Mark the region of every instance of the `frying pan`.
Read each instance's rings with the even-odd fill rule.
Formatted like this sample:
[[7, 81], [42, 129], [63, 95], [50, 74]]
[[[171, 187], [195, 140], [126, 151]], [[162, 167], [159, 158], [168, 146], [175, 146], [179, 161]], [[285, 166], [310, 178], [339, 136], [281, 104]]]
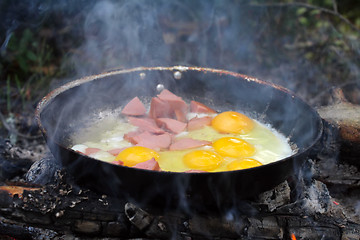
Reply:
[[[41, 100], [37, 107], [36, 118], [49, 147], [56, 159], [62, 163], [77, 184], [108, 195], [134, 202], [142, 206], [151, 206], [183, 208], [203, 208], [209, 209], [230, 208], [235, 206], [243, 199], [249, 199], [277, 185], [292, 176], [296, 175], [310, 151], [319, 140], [322, 134], [322, 121], [317, 112], [288, 90], [282, 87], [237, 73], [223, 70], [193, 67], [174, 66], [168, 67], [137, 68], [125, 70], [117, 70], [82, 78], [55, 89]], [[235, 110], [242, 111], [261, 122], [269, 124], [288, 138], [297, 151], [291, 156], [273, 163], [254, 168], [234, 171], [210, 173], [191, 173], [159, 172], [114, 165], [83, 155], [70, 149], [72, 136], [99, 113], [115, 111], [123, 106], [135, 96], [146, 102], [158, 93], [159, 84], [188, 101], [195, 100], [203, 103], [218, 111]]]

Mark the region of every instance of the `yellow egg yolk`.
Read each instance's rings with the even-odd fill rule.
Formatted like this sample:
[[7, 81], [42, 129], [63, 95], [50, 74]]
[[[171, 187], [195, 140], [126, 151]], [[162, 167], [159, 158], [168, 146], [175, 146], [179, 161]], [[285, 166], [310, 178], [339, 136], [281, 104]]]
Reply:
[[224, 137], [217, 140], [213, 143], [213, 147], [217, 153], [224, 157], [233, 157], [237, 158], [242, 157], [249, 157], [254, 155], [255, 153], [255, 147], [253, 146], [249, 143], [239, 138], [231, 137]]
[[260, 166], [263, 164], [258, 161], [254, 159], [250, 158], [246, 158], [242, 159], [238, 159], [233, 161], [227, 165], [227, 169], [231, 171], [235, 170], [239, 170], [244, 169], [251, 168], [259, 166]]
[[125, 166], [127, 166], [131, 167], [139, 163], [144, 162], [153, 158], [156, 160], [159, 158], [159, 154], [155, 151], [149, 148], [144, 147], [140, 146], [135, 146], [127, 148], [119, 153], [116, 158], [115, 161], [119, 161], [119, 160], [123, 162]]
[[253, 120], [252, 120], [245, 115], [237, 112], [232, 111], [229, 111], [218, 114], [216, 117], [214, 117], [211, 123], [212, 127], [218, 131], [218, 132], [225, 133], [230, 133], [245, 134], [249, 132], [254, 128], [254, 124]]
[[191, 169], [199, 170], [208, 171], [214, 170], [219, 167], [219, 166], [223, 160], [222, 157], [215, 153], [211, 151], [205, 150], [197, 150], [191, 152], [184, 155], [183, 160], [184, 164]]

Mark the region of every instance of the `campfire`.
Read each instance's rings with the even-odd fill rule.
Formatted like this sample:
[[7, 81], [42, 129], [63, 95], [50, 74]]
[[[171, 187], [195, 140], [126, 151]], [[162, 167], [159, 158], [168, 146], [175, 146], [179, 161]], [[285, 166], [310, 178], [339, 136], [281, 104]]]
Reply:
[[[240, 199], [232, 206], [221, 211], [201, 211], [181, 209], [161, 209], [148, 205], [140, 205], [126, 198], [116, 197], [91, 190], [77, 184], [67, 170], [63, 168], [50, 152], [44, 157], [40, 158], [34, 150], [27, 154], [6, 142], [2, 145], [3, 166], [2, 177], [10, 178], [0, 187], [1, 201], [1, 232], [3, 237], [21, 239], [45, 237], [55, 238], [64, 236], [106, 238], [110, 237], [131, 238], [139, 237], [161, 239], [177, 238], [184, 239], [222, 238], [231, 239], [243, 238], [260, 239], [357, 239], [360, 235], [360, 230], [357, 201], [359, 167], [354, 158], [358, 153], [357, 143], [359, 139], [352, 133], [360, 130], [354, 117], [358, 111], [358, 101], [359, 92], [353, 87], [345, 86], [328, 93], [324, 98], [328, 101], [328, 105], [317, 109], [323, 119], [324, 129], [321, 141], [312, 149], [312, 153], [305, 161], [297, 175], [292, 175], [271, 189], [246, 199]], [[30, 167], [30, 156], [38, 158]]]
[[[359, 18], [353, 14], [353, 5], [345, 1], [324, 1], [317, 5], [312, 1], [223, 1], [87, 1], [51, 3], [47, 1], [34, 0], [28, 3], [5, 1], [1, 4], [0, 47], [0, 140], [0, 239], [259, 239], [283, 239], [287, 240], [316, 239], [351, 240], [360, 238], [360, 163], [360, 133], [359, 40]], [[94, 119], [103, 117], [137, 98], [148, 107], [145, 115], [155, 121], [163, 113], [151, 109], [156, 117], [150, 116], [151, 101], [165, 89], [185, 100], [188, 108], [193, 100], [218, 114], [227, 110], [250, 113], [249, 117], [275, 130], [285, 138], [291, 153], [276, 162], [242, 170], [235, 169], [207, 172], [191, 169], [180, 171], [162, 171], [158, 163], [151, 171], [127, 165], [121, 160], [116, 164], [100, 161], [87, 154], [73, 149], [73, 134]], [[171, 108], [171, 120], [181, 121], [182, 114]], [[169, 150], [175, 141], [170, 129], [166, 129]], [[183, 125], [188, 128], [191, 119], [185, 119]], [[162, 120], [161, 130], [167, 122]], [[214, 143], [207, 140], [207, 147]]]

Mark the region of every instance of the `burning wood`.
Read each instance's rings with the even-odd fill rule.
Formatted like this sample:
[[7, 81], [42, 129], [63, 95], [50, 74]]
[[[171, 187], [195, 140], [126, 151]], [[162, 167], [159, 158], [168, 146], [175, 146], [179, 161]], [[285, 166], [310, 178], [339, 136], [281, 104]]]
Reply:
[[0, 186], [0, 192], [4, 192], [8, 193], [11, 197], [14, 197], [16, 194], [19, 198], [23, 198], [23, 195], [24, 191], [30, 191], [28, 192], [39, 190], [40, 188], [29, 187], [17, 186]]

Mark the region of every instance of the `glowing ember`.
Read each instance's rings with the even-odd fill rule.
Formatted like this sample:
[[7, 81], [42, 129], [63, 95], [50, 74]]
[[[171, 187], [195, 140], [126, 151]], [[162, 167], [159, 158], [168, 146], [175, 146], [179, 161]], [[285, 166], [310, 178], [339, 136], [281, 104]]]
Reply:
[[24, 187], [18, 186], [0, 186], [0, 191], [4, 191], [8, 193], [9, 195], [13, 197], [14, 195], [18, 195], [19, 198], [22, 198], [22, 193], [23, 195], [24, 190], [33, 191], [41, 189], [39, 188]]
[[291, 240], [296, 240], [295, 234], [292, 233], [291, 236]]

